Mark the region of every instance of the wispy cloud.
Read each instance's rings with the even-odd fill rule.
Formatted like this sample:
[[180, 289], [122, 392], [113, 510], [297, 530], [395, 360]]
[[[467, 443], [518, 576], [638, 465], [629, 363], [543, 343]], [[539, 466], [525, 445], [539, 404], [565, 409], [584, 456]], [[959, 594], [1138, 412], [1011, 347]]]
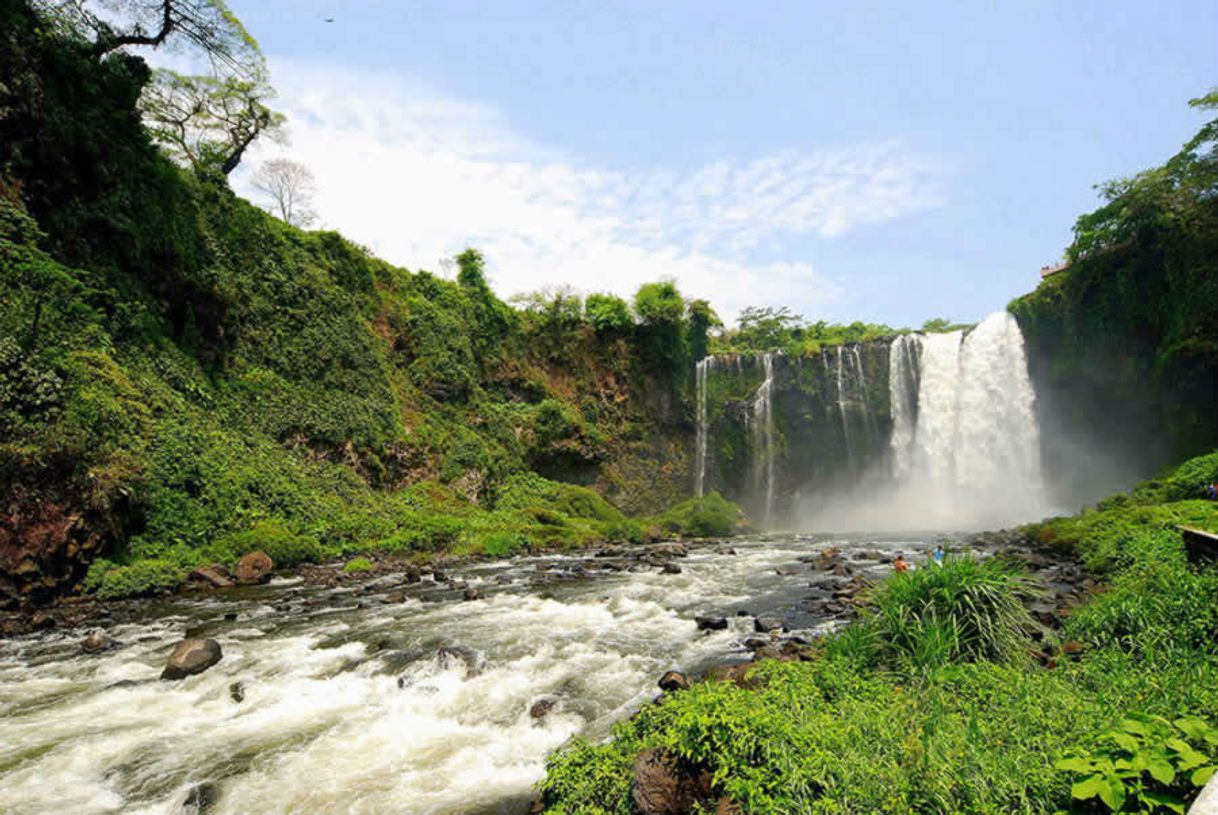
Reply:
[[275, 62], [274, 75], [292, 131], [288, 153], [313, 169], [320, 192], [318, 208], [324, 220], [389, 260], [413, 268], [437, 269], [438, 261], [472, 244], [486, 253], [496, 288], [504, 296], [559, 283], [629, 295], [641, 282], [673, 276], [687, 295], [708, 297], [726, 317], [751, 304], [787, 304], [806, 309], [833, 302], [843, 294], [843, 282], [813, 266], [815, 246], [865, 225], [898, 218], [942, 204], [943, 163], [889, 142], [810, 151], [788, 151], [747, 159], [726, 158], [688, 173], [661, 168], [640, 172], [589, 166], [578, 157], [520, 137], [500, 114], [486, 107], [442, 97], [394, 77], [351, 73], [322, 67]]

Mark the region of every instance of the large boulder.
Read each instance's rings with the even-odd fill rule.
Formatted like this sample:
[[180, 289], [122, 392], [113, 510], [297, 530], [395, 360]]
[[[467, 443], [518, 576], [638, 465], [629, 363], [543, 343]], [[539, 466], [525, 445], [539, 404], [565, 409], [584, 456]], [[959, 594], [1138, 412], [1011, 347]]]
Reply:
[[246, 585], [265, 583], [270, 580], [274, 569], [274, 564], [271, 558], [264, 552], [259, 550], [248, 553], [239, 560], [234, 571], [234, 575], [239, 583]]
[[222, 659], [222, 652], [220, 646], [215, 640], [207, 639], [187, 638], [178, 643], [171, 654], [161, 675], [161, 680], [176, 680], [204, 672]]
[[684, 674], [677, 671], [667, 671], [660, 679], [658, 683], [659, 687], [665, 692], [669, 692], [681, 690], [687, 690], [690, 686], [689, 680]]
[[709, 770], [691, 765], [669, 751], [662, 749], [648, 749], [641, 752], [634, 765], [631, 795], [635, 810], [640, 815], [686, 815], [697, 803], [705, 801], [712, 796], [712, 776]]
[[229, 587], [233, 585], [227, 574], [227, 570], [221, 565], [213, 565], [194, 568], [187, 576], [187, 582], [221, 588]]

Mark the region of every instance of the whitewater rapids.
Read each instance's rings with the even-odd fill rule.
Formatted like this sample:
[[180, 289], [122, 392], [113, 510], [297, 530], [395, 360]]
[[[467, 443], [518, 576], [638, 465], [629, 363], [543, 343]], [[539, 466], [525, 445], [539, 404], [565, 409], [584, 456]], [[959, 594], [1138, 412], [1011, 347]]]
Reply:
[[[932, 539], [804, 537], [738, 541], [695, 549], [680, 563], [682, 574], [664, 574], [655, 569], [578, 577], [581, 557], [528, 558], [466, 567], [453, 575], [486, 593], [487, 598], [463, 603], [451, 585], [411, 584], [405, 604], [385, 603], [387, 592], [403, 589], [401, 576], [380, 577], [334, 589], [285, 580], [261, 588], [232, 590], [199, 600], [174, 599], [142, 607], [146, 619], [106, 627], [118, 646], [94, 656], [79, 650], [85, 630], [54, 632], [0, 642], [0, 812], [16, 815], [55, 813], [180, 813], [193, 787], [208, 781], [217, 797], [209, 813], [385, 813], [421, 815], [517, 813], [526, 805], [548, 755], [576, 734], [595, 739], [657, 694], [656, 679], [669, 668], [695, 674], [715, 664], [748, 657], [741, 640], [753, 635], [751, 614], [777, 614], [806, 637], [837, 624], [806, 610], [810, 584], [832, 587], [834, 577], [797, 560], [833, 543], [844, 551], [856, 575], [881, 576], [889, 567], [873, 559], [876, 551], [910, 555], [933, 546]], [[172, 683], [156, 679], [173, 644], [186, 635], [216, 638], [224, 650], [222, 662], [201, 675]], [[728, 630], [699, 632], [694, 615], [728, 617]], [[529, 710], [539, 699], [555, 702], [550, 714], [535, 720]], [[231, 685], [241, 682], [245, 699], [235, 702]]]

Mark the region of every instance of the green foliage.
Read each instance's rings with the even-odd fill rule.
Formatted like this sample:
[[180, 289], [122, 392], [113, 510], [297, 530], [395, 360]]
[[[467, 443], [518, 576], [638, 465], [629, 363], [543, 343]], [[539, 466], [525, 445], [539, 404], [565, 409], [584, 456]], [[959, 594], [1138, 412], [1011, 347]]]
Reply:
[[[912, 682], [898, 676], [861, 669], [847, 660], [828, 658], [811, 663], [769, 663], [755, 669], [759, 687], [748, 691], [727, 683], [700, 683], [616, 726], [613, 740], [598, 746], [578, 741], [553, 755], [540, 790], [548, 813], [593, 812], [629, 815], [631, 768], [639, 751], [652, 746], [668, 749], [713, 774], [717, 794], [728, 796], [748, 813], [943, 812], [1052, 813], [1070, 806], [1070, 777], [1053, 763], [1079, 743], [1115, 724], [1111, 707], [1133, 706], [1175, 719], [1181, 709], [1214, 699], [1214, 689], [1196, 685], [1203, 697], [1181, 698], [1166, 677], [1115, 665], [1097, 654], [1095, 660], [1048, 672], [986, 663], [955, 665]], [[1193, 679], [1218, 677], [1212, 664]]]
[[115, 566], [102, 559], [94, 563], [86, 579], [86, 587], [93, 590], [100, 599], [113, 599], [154, 594], [173, 589], [182, 583], [183, 571], [177, 563], [160, 559], [145, 559], [123, 566]]
[[[1044, 280], [1035, 291], [1010, 303], [1035, 359], [1052, 360], [1038, 386], [1056, 389], [1057, 412], [1082, 432], [1091, 431], [1103, 444], [1127, 446], [1143, 459], [1174, 460], [1218, 446], [1218, 427], [1211, 408], [1218, 398], [1218, 278], [1218, 119], [1211, 118], [1180, 152], [1159, 167], [1100, 186], [1106, 203], [1076, 221], [1067, 270]], [[1218, 107], [1218, 91], [1192, 103], [1211, 115]]]
[[619, 334], [627, 331], [633, 324], [633, 317], [627, 304], [622, 298], [607, 293], [592, 293], [585, 298], [584, 305], [585, 320], [600, 334]]
[[356, 557], [344, 564], [342, 572], [350, 574], [371, 571], [374, 567], [373, 563], [368, 559], [363, 557]]
[[1150, 813], [1162, 811], [1185, 813], [1187, 800], [1213, 776], [1218, 755], [1218, 728], [1199, 718], [1182, 718], [1172, 722], [1162, 717], [1134, 713], [1122, 720], [1117, 727], [1101, 733], [1090, 748], [1074, 748], [1055, 764], [1056, 768], [1074, 773], [1079, 779], [1072, 784], [1071, 795], [1076, 800], [1100, 799], [1110, 811]]
[[724, 498], [716, 490], [706, 495], [688, 499], [676, 505], [654, 520], [664, 532], [685, 537], [721, 537], [733, 535], [741, 517], [740, 507]]
[[1017, 662], [1025, 659], [1031, 647], [1030, 635], [1035, 625], [1024, 604], [1036, 594], [1026, 575], [1011, 564], [997, 558], [981, 560], [969, 555], [948, 555], [940, 567], [928, 563], [925, 567], [893, 575], [869, 593], [869, 608], [861, 624], [870, 629], [881, 661], [918, 668], [936, 668], [947, 664], [978, 661]]

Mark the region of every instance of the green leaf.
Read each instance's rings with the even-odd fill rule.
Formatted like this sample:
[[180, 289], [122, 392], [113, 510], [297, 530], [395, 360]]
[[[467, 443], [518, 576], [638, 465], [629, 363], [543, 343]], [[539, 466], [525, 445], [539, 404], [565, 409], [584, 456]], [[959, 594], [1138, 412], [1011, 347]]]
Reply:
[[1124, 805], [1126, 797], [1126, 791], [1124, 785], [1119, 779], [1113, 778], [1103, 780], [1099, 794], [1102, 801], [1108, 806], [1110, 810], [1115, 812], [1120, 810]]
[[1183, 801], [1175, 796], [1165, 793], [1145, 790], [1139, 793], [1139, 799], [1145, 803], [1150, 803], [1154, 805], [1151, 809], [1155, 807], [1163, 807], [1177, 813], [1185, 813], [1185, 805]]
[[1193, 785], [1200, 787], [1206, 785], [1210, 780], [1218, 768], [1214, 765], [1207, 765], [1199, 768], [1193, 771], [1190, 778]]
[[1191, 717], [1178, 719], [1174, 722], [1175, 726], [1181, 731], [1190, 739], [1194, 741], [1203, 741], [1212, 730], [1203, 720], [1196, 718]]
[[1101, 791], [1107, 789], [1107, 780], [1104, 776], [1098, 775], [1093, 775], [1082, 781], [1077, 782], [1072, 785], [1071, 792], [1073, 799], [1085, 800], [1101, 794]]
[[1129, 734], [1118, 731], [1112, 731], [1104, 734], [1121, 748], [1131, 753], [1137, 752], [1139, 746], [1139, 741]]
[[1147, 760], [1147, 769], [1154, 779], [1167, 786], [1175, 780], [1175, 771], [1164, 755], [1150, 755]]
[[1137, 718], [1127, 717], [1121, 721], [1121, 728], [1129, 733], [1135, 733], [1142, 736], [1149, 736], [1151, 733], [1151, 728], [1147, 721], [1142, 717]]
[[1055, 769], [1084, 773], [1091, 771], [1093, 768], [1093, 762], [1085, 758], [1072, 756], [1058, 760], [1055, 765]]

